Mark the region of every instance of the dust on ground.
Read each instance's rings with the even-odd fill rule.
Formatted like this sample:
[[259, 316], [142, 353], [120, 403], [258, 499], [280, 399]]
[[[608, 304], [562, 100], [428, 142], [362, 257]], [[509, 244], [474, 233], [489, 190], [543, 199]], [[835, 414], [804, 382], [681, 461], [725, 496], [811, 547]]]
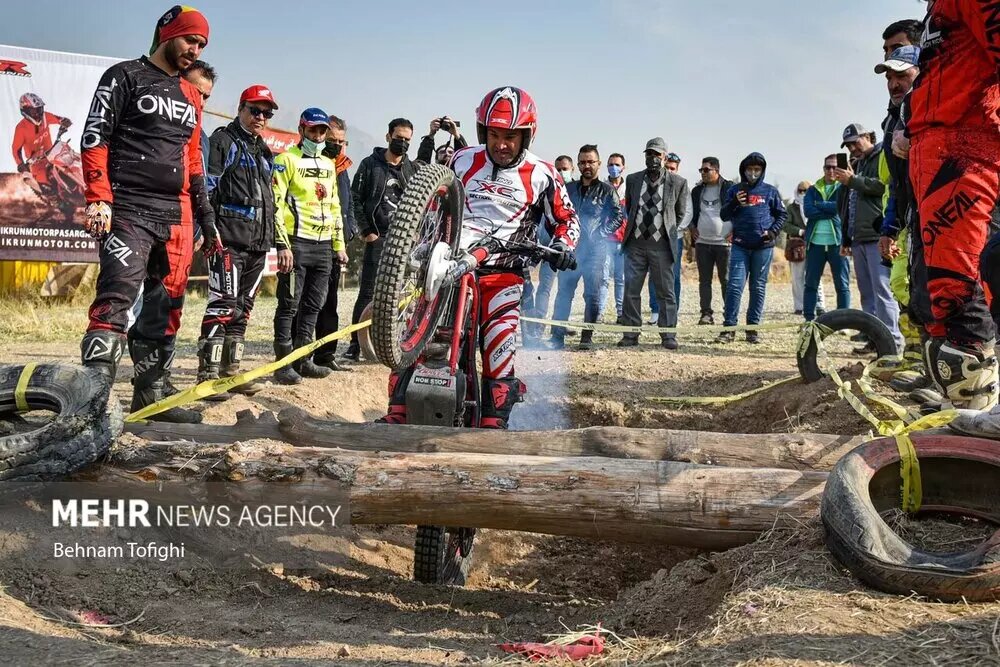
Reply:
[[[627, 545], [503, 531], [480, 531], [469, 585], [463, 589], [418, 585], [411, 581], [413, 528], [402, 526], [357, 526], [348, 566], [291, 570], [275, 567], [233, 571], [206, 567], [175, 571], [140, 566], [68, 575], [39, 567], [0, 570], [0, 640], [13, 663], [132, 664], [136, 662], [196, 664], [457, 664], [501, 659], [496, 643], [541, 639], [598, 622], [619, 636], [601, 662], [639, 664], [1000, 664], [999, 604], [947, 605], [871, 592], [828, 557], [818, 524], [782, 525], [752, 544], [717, 554], [657, 545]], [[616, 335], [600, 334], [596, 351], [558, 351], [521, 350], [517, 363], [530, 392], [515, 414], [517, 428], [562, 428], [606, 424], [738, 432], [826, 432], [853, 435], [870, 430], [836, 395], [831, 382], [793, 382], [725, 406], [673, 406], [650, 402], [648, 397], [731, 395], [795, 374], [793, 332], [767, 331], [762, 345], [714, 343], [709, 336], [681, 337], [681, 350], [670, 354], [645, 337], [640, 349], [615, 349]], [[362, 363], [324, 379], [289, 388], [270, 384], [256, 396], [198, 405], [208, 423], [232, 424], [238, 411], [276, 411], [291, 404], [328, 419], [365, 422], [383, 414], [387, 372], [378, 365]], [[46, 334], [2, 337], [0, 357], [5, 363], [77, 359], [77, 341], [58, 332], [79, 325], [80, 315], [39, 307], [29, 316]], [[182, 387], [194, 383], [197, 318], [189, 316], [182, 331], [174, 382]], [[247, 367], [271, 360], [267, 337], [272, 300], [263, 298], [248, 346]], [[769, 294], [770, 320], [792, 321], [786, 285]], [[681, 323], [697, 320], [695, 287], [688, 282]], [[859, 372], [860, 364], [845, 348], [835, 361], [848, 377]], [[120, 400], [128, 399], [130, 370], [125, 361], [115, 388]], [[979, 536], [973, 531], [946, 534], [944, 544]], [[188, 311], [197, 313], [204, 301], [193, 297]], [[349, 310], [354, 298], [340, 299]]]

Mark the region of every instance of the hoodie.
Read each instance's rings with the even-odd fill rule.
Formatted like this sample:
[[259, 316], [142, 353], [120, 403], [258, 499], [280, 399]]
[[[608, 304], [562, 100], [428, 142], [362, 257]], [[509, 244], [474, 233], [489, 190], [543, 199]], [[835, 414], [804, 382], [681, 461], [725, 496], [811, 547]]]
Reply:
[[[766, 161], [762, 154], [755, 152], [748, 155], [739, 165], [740, 182], [730, 187], [725, 195], [721, 215], [723, 221], [729, 221], [733, 224], [732, 243], [748, 249], [757, 249], [773, 247], [787, 217], [787, 213], [777, 189], [773, 186], [765, 182], [766, 172]], [[752, 186], [746, 176], [746, 167], [750, 161], [762, 163], [763, 169], [760, 179]], [[740, 190], [748, 193], [748, 205], [742, 206], [735, 197]], [[765, 237], [764, 233], [769, 233], [769, 237]]]

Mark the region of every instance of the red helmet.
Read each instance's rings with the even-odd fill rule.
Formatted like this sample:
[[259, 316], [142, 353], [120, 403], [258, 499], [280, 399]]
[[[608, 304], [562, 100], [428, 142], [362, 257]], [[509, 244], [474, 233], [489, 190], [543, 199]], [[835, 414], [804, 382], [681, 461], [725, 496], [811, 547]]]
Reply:
[[511, 85], [492, 90], [485, 96], [477, 109], [477, 131], [479, 142], [484, 145], [486, 141], [487, 128], [494, 128], [506, 130], [522, 130], [526, 133], [522, 149], [526, 151], [534, 136], [537, 125], [537, 109], [533, 99], [526, 91]]
[[19, 99], [19, 105], [21, 113], [24, 117], [37, 124], [41, 122], [44, 112], [44, 102], [39, 96], [33, 93], [25, 93]]

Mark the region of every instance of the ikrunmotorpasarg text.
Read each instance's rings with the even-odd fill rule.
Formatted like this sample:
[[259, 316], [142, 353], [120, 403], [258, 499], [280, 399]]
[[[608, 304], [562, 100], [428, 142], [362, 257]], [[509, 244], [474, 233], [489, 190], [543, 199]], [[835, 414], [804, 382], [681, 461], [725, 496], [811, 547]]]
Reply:
[[57, 559], [118, 559], [168, 562], [188, 559], [191, 541], [203, 547], [207, 544], [240, 552], [249, 548], [257, 551], [276, 541], [294, 542], [295, 537], [306, 537], [302, 533], [333, 535], [338, 527], [346, 527], [348, 514], [342, 504], [298, 502], [246, 504], [154, 504], [139, 498], [52, 498], [51, 503], [51, 528], [60, 529], [60, 535], [65, 538], [67, 529], [80, 539], [59, 539], [52, 542], [52, 558]]

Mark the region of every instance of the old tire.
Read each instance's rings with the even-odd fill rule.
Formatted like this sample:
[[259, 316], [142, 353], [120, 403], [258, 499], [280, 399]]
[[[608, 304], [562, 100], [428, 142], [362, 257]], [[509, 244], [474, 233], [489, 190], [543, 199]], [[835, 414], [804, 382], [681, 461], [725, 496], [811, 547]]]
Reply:
[[439, 526], [417, 526], [414, 548], [414, 580], [421, 583], [463, 586], [466, 582], [471, 565], [475, 532], [473, 528], [465, 537], [467, 541], [465, 556], [460, 550], [461, 536], [459, 532], [464, 529], [451, 529]]
[[373, 347], [379, 361], [388, 367], [398, 370], [408, 367], [417, 359], [434, 333], [439, 318], [446, 308], [450, 290], [442, 290], [433, 301], [428, 301], [421, 295], [405, 307], [409, 314], [405, 327], [400, 317], [400, 302], [408, 282], [422, 286], [426, 263], [410, 277], [412, 254], [416, 246], [424, 241], [448, 243], [455, 251], [460, 240], [464, 197], [462, 185], [453, 171], [441, 165], [429, 164], [423, 166], [409, 181], [397, 208], [380, 257], [373, 293], [371, 336]]
[[[1000, 599], [1000, 531], [974, 549], [946, 554], [926, 553], [906, 542], [882, 520], [880, 513], [900, 506], [900, 471], [898, 450], [893, 438], [884, 438], [862, 445], [841, 459], [829, 475], [821, 505], [821, 515], [828, 547], [835, 557], [861, 580], [879, 590], [902, 595], [916, 594], [944, 601], [990, 601]], [[950, 513], [976, 517], [996, 524], [1000, 523], [1000, 442], [974, 438], [924, 435], [912, 437], [920, 463], [923, 492], [922, 511]]]
[[[33, 430], [0, 437], [0, 481], [34, 482], [60, 479], [96, 461], [107, 453], [111, 445], [123, 430], [123, 419], [120, 405], [112, 396], [110, 383], [101, 373], [78, 366], [59, 364], [38, 364], [30, 376], [24, 397], [29, 408], [49, 410], [56, 413], [54, 418]], [[17, 413], [15, 390], [24, 369], [24, 365], [2, 365], [0, 369], [0, 414]]]
[[[864, 334], [875, 346], [878, 357], [890, 356], [898, 354], [896, 343], [887, 327], [877, 318], [860, 310], [850, 309], [838, 309], [826, 312], [815, 319], [816, 323], [825, 329], [820, 338], [825, 338], [832, 332], [844, 330], [856, 330]], [[815, 382], [825, 377], [817, 362], [816, 340], [810, 340], [805, 351], [797, 351], [797, 363], [800, 374], [807, 383]]]

